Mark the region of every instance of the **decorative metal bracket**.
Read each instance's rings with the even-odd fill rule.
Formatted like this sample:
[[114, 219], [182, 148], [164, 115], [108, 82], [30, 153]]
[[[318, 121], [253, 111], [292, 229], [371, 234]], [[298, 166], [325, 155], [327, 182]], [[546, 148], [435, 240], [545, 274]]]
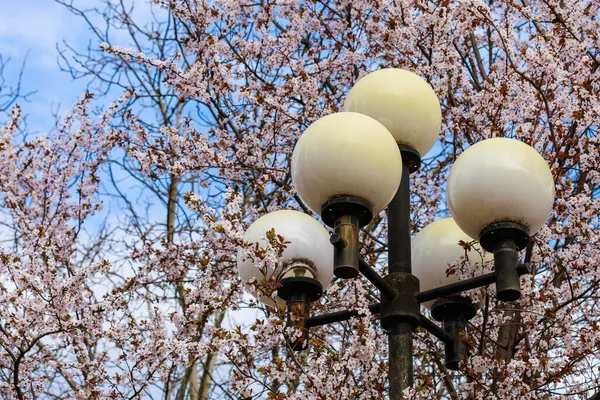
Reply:
[[[466, 328], [466, 322], [475, 315], [473, 306], [466, 303], [455, 295], [463, 292], [495, 283], [497, 278], [496, 273], [493, 272], [426, 291], [416, 293], [413, 298], [418, 304], [434, 300], [438, 300], [432, 308], [432, 317], [444, 323], [444, 328], [441, 328], [432, 321], [419, 313], [417, 321], [417, 326], [422, 327], [445, 344], [446, 356], [446, 366], [450, 369], [458, 369], [460, 359], [466, 355], [466, 347], [461, 341], [461, 334]], [[358, 311], [348, 310], [343, 310], [309, 317], [305, 319], [303, 328], [307, 329], [338, 322], [342, 322], [359, 315]], [[384, 296], [393, 301], [398, 297], [396, 289], [367, 264], [364, 260], [359, 259], [360, 270], [364, 276], [376, 286]], [[516, 270], [519, 276], [531, 273], [529, 264], [519, 264]], [[374, 315], [381, 314], [382, 303], [376, 303], [369, 306], [369, 311]], [[448, 304], [460, 302], [460, 307], [454, 307]], [[439, 301], [438, 299], [450, 299]]]

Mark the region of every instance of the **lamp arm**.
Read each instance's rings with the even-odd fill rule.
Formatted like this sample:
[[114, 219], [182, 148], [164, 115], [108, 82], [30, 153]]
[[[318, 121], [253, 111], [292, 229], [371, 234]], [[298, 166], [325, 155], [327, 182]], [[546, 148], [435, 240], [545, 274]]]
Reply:
[[[336, 312], [328, 313], [306, 318], [305, 323], [305, 328], [309, 329], [310, 328], [325, 325], [332, 323], [345, 321], [353, 317], [358, 316], [358, 311], [343, 310]], [[449, 343], [453, 341], [452, 337], [446, 333], [443, 329], [438, 326], [432, 321], [421, 314], [420, 317], [420, 326], [422, 327], [444, 343]], [[376, 303], [369, 306], [369, 311], [373, 314], [379, 314], [380, 308], [380, 303]]]
[[420, 317], [420, 326], [426, 330], [441, 341], [445, 343], [449, 343], [453, 342], [453, 338], [441, 328], [432, 321], [427, 318], [421, 314]]
[[388, 298], [389, 300], [393, 300], [398, 295], [398, 291], [391, 285], [387, 282], [373, 269], [361, 258], [359, 258], [359, 271], [381, 292], [381, 294]]
[[[418, 293], [416, 296], [417, 301], [421, 303], [449, 296], [480, 287], [488, 285], [496, 282], [496, 274], [494, 272], [468, 279], [462, 280], [454, 283]], [[529, 263], [518, 265], [517, 272], [519, 276], [531, 273]]]
[[[359, 315], [357, 311], [349, 310], [336, 311], [338, 312], [327, 313], [306, 318], [305, 322], [305, 326], [307, 329], [332, 323], [345, 321], [351, 318]], [[380, 313], [380, 304], [376, 303], [368, 306], [370, 312], [375, 315]]]

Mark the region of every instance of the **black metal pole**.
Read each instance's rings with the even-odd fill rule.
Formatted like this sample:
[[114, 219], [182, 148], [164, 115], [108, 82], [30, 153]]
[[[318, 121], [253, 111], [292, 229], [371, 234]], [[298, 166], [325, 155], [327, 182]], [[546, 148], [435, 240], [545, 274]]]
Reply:
[[403, 159], [402, 178], [397, 192], [387, 208], [388, 222], [388, 253], [389, 273], [403, 272], [406, 273], [412, 273], [411, 262], [411, 252], [410, 243], [411, 239], [410, 230], [410, 170], [409, 163]]
[[[388, 221], [388, 259], [390, 276], [405, 274], [411, 274], [410, 221], [410, 164], [403, 156], [403, 166], [401, 182], [397, 192], [387, 209]], [[402, 400], [404, 389], [413, 386], [413, 325], [410, 320], [399, 318], [391, 319], [387, 325], [389, 353], [389, 400]]]

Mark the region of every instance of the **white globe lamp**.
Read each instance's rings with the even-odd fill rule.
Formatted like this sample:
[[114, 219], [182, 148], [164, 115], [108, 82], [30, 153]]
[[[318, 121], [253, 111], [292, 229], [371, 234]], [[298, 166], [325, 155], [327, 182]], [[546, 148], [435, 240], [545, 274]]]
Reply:
[[480, 142], [471, 146], [459, 156], [450, 171], [447, 183], [447, 200], [450, 211], [458, 226], [467, 234], [479, 240], [484, 249], [494, 253], [497, 297], [502, 301], [513, 301], [520, 298], [519, 276], [517, 272], [518, 256], [517, 252], [527, 246], [531, 235], [535, 234], [544, 224], [552, 208], [555, 194], [553, 177], [550, 168], [536, 150], [526, 144], [514, 139], [502, 138], [492, 138]]
[[529, 235], [535, 234], [545, 223], [552, 208], [555, 194], [553, 176], [545, 160], [530, 146], [515, 139], [501, 138], [492, 138], [474, 144], [461, 154], [451, 168], [447, 183], [447, 199], [450, 212], [463, 231], [475, 238], [479, 238], [484, 228], [492, 223], [507, 222], [517, 223], [525, 227]]
[[[412, 240], [411, 245], [413, 274], [420, 280], [420, 291], [426, 291], [457, 282], [459, 278], [457, 274], [447, 274], [448, 267], [463, 256], [467, 255], [472, 271], [472, 277], [484, 272], [485, 264], [493, 259], [493, 254], [484, 251], [475, 243], [468, 252], [459, 242], [469, 243], [473, 241], [472, 237], [463, 232], [451, 217], [433, 222], [422, 229]], [[426, 307], [431, 308], [433, 301], [423, 303]]]
[[291, 169], [293, 183], [299, 195], [312, 211], [321, 215], [323, 206], [331, 199], [342, 196], [349, 196], [357, 198], [368, 204], [373, 214], [377, 214], [390, 202], [399, 186], [402, 170], [401, 156], [393, 138], [385, 127], [374, 119], [362, 114], [346, 112], [329, 115], [317, 120], [306, 129], [297, 142], [293, 152]]
[[[277, 307], [285, 306], [286, 302], [282, 297], [272, 297], [266, 294], [257, 292], [249, 282], [260, 282], [274, 278], [278, 283], [287, 278], [303, 278], [315, 280], [321, 287], [321, 292], [326, 289], [333, 277], [333, 247], [329, 241], [329, 233], [320, 223], [308, 215], [297, 211], [287, 210], [282, 210], [269, 213], [261, 217], [252, 223], [245, 233], [243, 239], [247, 246], [238, 249], [237, 260], [237, 266], [242, 281], [250, 293], [266, 305]], [[275, 254], [280, 252], [275, 268], [268, 269], [252, 249], [270, 249]], [[281, 239], [285, 242], [281, 246]]]
[[431, 86], [423, 79], [412, 72], [403, 69], [390, 68], [379, 70], [369, 74], [360, 79], [350, 91], [344, 104], [344, 110], [368, 115], [383, 124], [389, 131], [399, 145], [403, 145], [413, 149], [422, 157], [431, 149], [437, 139], [441, 125], [442, 117], [439, 101]]
[[352, 278], [358, 275], [358, 229], [371, 221], [373, 214], [379, 213], [391, 201], [399, 187], [402, 171], [402, 158], [396, 142], [385, 126], [367, 115], [351, 112], [343, 112], [329, 115], [318, 120], [309, 126], [300, 137], [293, 151], [291, 168], [293, 183], [301, 199], [316, 213], [321, 215], [323, 222], [335, 230], [335, 248], [334, 274], [341, 278]]

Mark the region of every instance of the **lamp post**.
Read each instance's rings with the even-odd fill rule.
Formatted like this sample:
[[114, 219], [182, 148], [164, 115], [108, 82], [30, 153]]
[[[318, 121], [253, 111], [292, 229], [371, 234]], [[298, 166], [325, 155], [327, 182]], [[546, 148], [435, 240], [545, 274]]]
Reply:
[[[279, 211], [260, 218], [247, 231], [244, 240], [258, 248], [273, 240], [273, 230], [289, 244], [274, 243], [279, 250], [279, 261], [274, 269], [268, 271], [258, 268], [248, 249], [239, 249], [238, 264], [243, 281], [274, 279], [277, 283], [279, 300], [287, 305], [289, 315], [288, 324], [300, 329], [301, 335], [292, 339], [290, 345], [295, 350], [307, 349], [309, 328], [349, 319], [357, 313], [347, 310], [310, 317], [310, 303], [318, 299], [334, 273], [338, 278], [351, 279], [361, 273], [380, 290], [380, 302], [369, 307], [371, 312], [380, 316], [381, 325], [388, 334], [389, 352], [389, 396], [391, 400], [401, 400], [403, 390], [413, 385], [413, 332], [419, 325], [445, 343], [446, 367], [456, 370], [468, 351], [459, 338], [467, 330], [467, 321], [476, 314], [477, 305], [465, 291], [495, 283], [498, 300], [513, 301], [520, 297], [519, 277], [529, 271], [526, 265], [519, 265], [518, 254], [545, 222], [554, 201], [554, 181], [546, 162], [532, 147], [513, 139], [497, 138], [482, 141], [470, 147], [458, 157], [449, 174], [446, 195], [452, 219], [437, 221], [424, 228], [411, 242], [410, 225], [410, 173], [418, 170], [421, 158], [435, 143], [441, 124], [441, 111], [436, 95], [425, 81], [413, 73], [398, 69], [384, 69], [365, 76], [352, 88], [345, 102], [345, 112], [328, 115], [310, 125], [297, 142], [292, 158], [292, 177], [295, 188], [302, 199], [333, 231], [325, 246], [326, 230], [307, 215], [299, 212]], [[359, 230], [387, 206], [388, 221], [388, 275], [381, 277], [359, 257]], [[495, 271], [458, 281], [445, 273], [447, 266], [465, 253], [458, 241], [469, 242], [476, 238], [484, 250], [493, 254]], [[443, 323], [443, 329], [420, 313], [421, 303], [429, 307], [433, 318]], [[269, 305], [277, 305], [277, 299], [261, 298]]]

